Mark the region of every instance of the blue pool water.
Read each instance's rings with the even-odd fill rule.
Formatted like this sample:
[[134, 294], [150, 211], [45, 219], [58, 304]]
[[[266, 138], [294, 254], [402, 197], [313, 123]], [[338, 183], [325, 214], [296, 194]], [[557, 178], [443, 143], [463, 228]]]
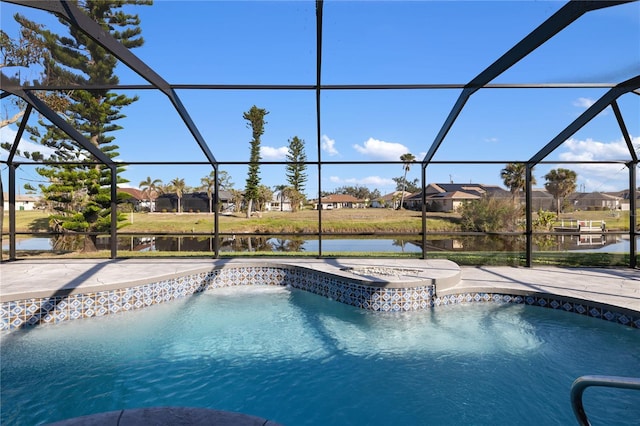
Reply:
[[[305, 292], [284, 287], [257, 287], [220, 289], [138, 311], [23, 330], [1, 337], [1, 425], [33, 425], [104, 411], [140, 407], [173, 405], [201, 407], [242, 412], [270, 419], [288, 425], [516, 425], [576, 425], [569, 401], [570, 385], [577, 376], [589, 374], [636, 376], [640, 373], [640, 331], [588, 317], [529, 306], [488, 303], [438, 307], [428, 311], [394, 314], [364, 311]], [[593, 424], [636, 424], [640, 416], [640, 391], [591, 388], [585, 394], [585, 405]]]

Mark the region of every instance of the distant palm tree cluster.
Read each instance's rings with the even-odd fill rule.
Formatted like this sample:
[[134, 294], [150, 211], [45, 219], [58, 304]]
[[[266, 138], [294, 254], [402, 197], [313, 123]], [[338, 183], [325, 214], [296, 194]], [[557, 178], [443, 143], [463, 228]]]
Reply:
[[[561, 201], [567, 196], [575, 192], [576, 188], [577, 176], [576, 172], [568, 169], [559, 168], [552, 170], [544, 176], [546, 182], [544, 185], [545, 189], [553, 196], [556, 202], [556, 213], [560, 215], [561, 207]], [[514, 201], [518, 199], [521, 192], [525, 191], [526, 187], [526, 163], [508, 163], [501, 172], [501, 176], [505, 186], [509, 188], [513, 196]], [[533, 173], [533, 168], [531, 168], [530, 174], [531, 186], [537, 183]]]
[[[323, 197], [338, 194], [350, 195], [375, 207], [391, 206], [395, 209], [406, 208], [405, 198], [410, 195], [414, 198], [421, 190], [417, 181], [407, 181], [407, 175], [416, 159], [412, 153], [406, 153], [400, 156], [404, 175], [395, 179], [397, 186], [396, 191], [383, 197], [377, 189], [373, 191], [363, 187], [339, 187], [331, 193], [322, 193]], [[206, 193], [209, 214], [213, 212], [213, 197], [216, 187], [216, 174], [213, 170], [209, 175], [202, 177], [198, 187], [187, 186], [184, 179], [177, 177], [165, 184], [159, 179], [147, 178], [139, 183], [139, 187], [151, 212], [155, 211], [155, 200], [162, 195], [174, 195], [177, 199], [177, 208], [173, 209], [179, 213], [184, 211], [182, 200], [185, 195], [197, 192]], [[278, 184], [271, 188], [261, 185], [256, 186], [256, 195], [251, 207], [252, 211], [263, 211], [269, 203], [276, 205], [278, 210], [297, 211], [307, 201], [302, 191], [307, 176], [298, 168], [292, 167], [287, 169], [288, 184]], [[576, 190], [577, 175], [574, 171], [562, 168], [552, 170], [544, 176], [546, 181], [544, 186], [548, 193], [554, 197], [557, 215], [561, 212], [563, 200]], [[526, 177], [527, 169], [526, 163], [508, 163], [500, 172], [501, 179], [510, 192], [514, 203], [518, 205], [527, 185]], [[225, 170], [218, 170], [218, 191], [224, 192], [226, 205], [234, 212], [246, 211], [249, 207], [246, 191], [236, 190], [230, 176]], [[302, 141], [295, 137], [289, 142], [298, 146], [295, 150], [300, 153]], [[538, 184], [531, 168], [529, 181], [532, 186]], [[295, 161], [303, 161], [298, 153]]]

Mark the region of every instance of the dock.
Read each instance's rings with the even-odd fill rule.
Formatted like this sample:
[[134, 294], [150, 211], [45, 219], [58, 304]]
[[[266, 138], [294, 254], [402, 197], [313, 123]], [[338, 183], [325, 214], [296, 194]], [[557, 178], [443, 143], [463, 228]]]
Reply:
[[555, 226], [554, 230], [558, 232], [590, 233], [601, 233], [606, 231], [606, 225], [605, 221], [601, 220], [561, 220], [560, 226]]

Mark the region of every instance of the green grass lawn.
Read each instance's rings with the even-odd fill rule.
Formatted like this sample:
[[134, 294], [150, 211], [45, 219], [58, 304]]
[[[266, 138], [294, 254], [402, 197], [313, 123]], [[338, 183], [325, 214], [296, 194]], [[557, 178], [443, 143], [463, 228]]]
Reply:
[[[420, 232], [422, 226], [421, 212], [405, 210], [373, 209], [341, 209], [321, 212], [323, 232], [350, 232], [355, 233], [380, 232]], [[246, 218], [244, 214], [220, 215], [219, 220], [220, 232], [249, 233], [289, 233], [318, 232], [318, 211], [310, 210], [295, 212], [263, 212], [261, 217]], [[125, 213], [125, 220], [120, 223], [122, 232], [133, 233], [137, 232], [146, 233], [210, 233], [213, 229], [214, 215], [205, 213]], [[16, 232], [46, 232], [48, 228], [48, 215], [42, 211], [17, 211], [16, 216]], [[429, 213], [427, 220], [428, 229], [435, 231], [454, 231], [458, 229], [456, 214], [435, 214]], [[3, 227], [4, 233], [8, 232], [8, 214], [5, 213]]]

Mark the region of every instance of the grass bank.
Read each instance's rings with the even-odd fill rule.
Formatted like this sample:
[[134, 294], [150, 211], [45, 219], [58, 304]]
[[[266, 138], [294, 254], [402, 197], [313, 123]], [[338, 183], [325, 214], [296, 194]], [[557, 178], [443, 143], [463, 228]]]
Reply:
[[[338, 209], [322, 211], [321, 216], [323, 232], [350, 233], [395, 232], [403, 233], [420, 232], [422, 225], [421, 213], [407, 210], [371, 209]], [[263, 212], [261, 217], [246, 218], [244, 214], [220, 215], [219, 220], [220, 232], [245, 233], [309, 233], [318, 232], [318, 211], [304, 210], [295, 213], [287, 212]], [[214, 215], [205, 213], [126, 213], [126, 220], [120, 223], [121, 231], [131, 233], [209, 233], [213, 231]], [[48, 215], [42, 211], [17, 211], [16, 216], [16, 231], [21, 232], [46, 232], [48, 228]], [[433, 231], [455, 231], [459, 229], [458, 215], [430, 213], [427, 217], [427, 227]], [[8, 232], [8, 215], [5, 214], [5, 219], [3, 224], [4, 232]]]

